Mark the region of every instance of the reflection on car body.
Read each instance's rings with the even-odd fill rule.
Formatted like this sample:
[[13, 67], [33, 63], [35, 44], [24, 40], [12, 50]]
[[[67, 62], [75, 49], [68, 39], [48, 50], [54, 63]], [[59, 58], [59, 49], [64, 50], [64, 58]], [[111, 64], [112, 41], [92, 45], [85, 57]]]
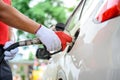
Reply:
[[[98, 12], [101, 8], [103, 4], [106, 0], [81, 0], [80, 2], [80, 6], [79, 4], [78, 7], [74, 12], [75, 14], [71, 16], [70, 20], [67, 21], [66, 28], [66, 32], [68, 32], [71, 36], [75, 36], [74, 35], [79, 28], [80, 30], [79, 34], [72, 48], [71, 47], [69, 51], [68, 52], [69, 46], [62, 52], [60, 52], [57, 54], [53, 55], [51, 59], [49, 61], [46, 72], [44, 74], [44, 80], [119, 80], [120, 78], [120, 48], [119, 50], [120, 44], [120, 35], [119, 37], [120, 31], [120, 17], [118, 16], [115, 17], [104, 22], [98, 23], [95, 22], [95, 17]], [[113, 0], [109, 0], [107, 1], [111, 1]]]

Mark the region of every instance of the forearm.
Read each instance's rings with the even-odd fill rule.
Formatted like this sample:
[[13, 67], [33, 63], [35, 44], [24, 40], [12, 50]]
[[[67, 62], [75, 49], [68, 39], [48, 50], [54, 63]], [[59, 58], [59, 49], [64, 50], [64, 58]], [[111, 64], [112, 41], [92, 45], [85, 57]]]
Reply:
[[0, 3], [0, 20], [9, 25], [10, 26], [14, 27], [18, 29], [20, 29], [26, 31], [30, 33], [33, 33], [34, 34], [36, 30], [37, 30], [40, 25], [34, 21], [30, 19], [24, 15], [22, 14], [14, 8], [8, 5], [3, 3], [1, 5], [1, 0]]

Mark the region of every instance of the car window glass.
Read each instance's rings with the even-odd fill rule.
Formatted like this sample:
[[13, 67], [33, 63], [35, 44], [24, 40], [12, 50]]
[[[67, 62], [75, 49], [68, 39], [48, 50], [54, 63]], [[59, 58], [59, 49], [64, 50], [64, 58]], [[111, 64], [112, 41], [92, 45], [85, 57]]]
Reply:
[[66, 30], [69, 32], [71, 31], [79, 20], [80, 18], [80, 14], [82, 9], [82, 5], [84, 4], [81, 4], [79, 8], [77, 10], [73, 16], [70, 16], [71, 18], [69, 22], [68, 22], [66, 26]]
[[73, 17], [70, 23], [68, 29], [67, 27], [67, 31], [68, 31], [72, 30], [75, 25], [78, 21], [79, 20], [80, 12], [79, 12], [74, 16]]

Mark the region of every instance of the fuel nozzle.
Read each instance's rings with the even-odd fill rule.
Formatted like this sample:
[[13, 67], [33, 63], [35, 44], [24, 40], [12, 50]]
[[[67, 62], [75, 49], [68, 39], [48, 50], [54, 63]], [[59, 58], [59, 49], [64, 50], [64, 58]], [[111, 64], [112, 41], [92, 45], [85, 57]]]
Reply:
[[45, 48], [38, 48], [36, 52], [36, 57], [39, 59], [44, 59], [49, 60], [51, 57], [50, 52], [49, 54], [49, 50], [48, 52]]

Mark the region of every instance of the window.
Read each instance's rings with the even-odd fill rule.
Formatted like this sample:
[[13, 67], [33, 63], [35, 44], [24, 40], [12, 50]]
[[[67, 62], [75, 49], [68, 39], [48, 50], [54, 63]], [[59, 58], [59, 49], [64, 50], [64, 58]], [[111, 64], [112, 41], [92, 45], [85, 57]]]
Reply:
[[80, 19], [80, 13], [81, 13], [84, 0], [81, 0], [80, 2], [72, 14], [69, 18], [67, 22], [66, 23], [66, 31], [69, 32], [74, 28], [76, 24]]

